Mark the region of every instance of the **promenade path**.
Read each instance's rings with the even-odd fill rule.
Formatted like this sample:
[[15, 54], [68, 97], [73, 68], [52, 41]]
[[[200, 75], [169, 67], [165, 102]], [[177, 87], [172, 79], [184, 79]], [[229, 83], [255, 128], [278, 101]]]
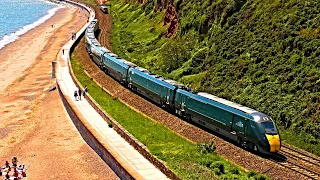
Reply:
[[[115, 131], [111, 128], [109, 128], [107, 123], [96, 111], [89, 103], [86, 99], [82, 98], [82, 100], [75, 100], [73, 94], [75, 90], [77, 90], [76, 84], [73, 81], [69, 71], [68, 63], [70, 55], [70, 49], [74, 43], [74, 40], [70, 40], [63, 48], [64, 52], [63, 54], [61, 50], [58, 56], [58, 61], [57, 82], [64, 96], [68, 99], [72, 101], [72, 108], [76, 107], [76, 111], [80, 112], [83, 117], [85, 117], [86, 122], [81, 122], [90, 126], [90, 131], [95, 131], [91, 134], [98, 134], [99, 137], [102, 137], [102, 141], [101, 144], [106, 144], [109, 148], [108, 150], [114, 157], [129, 173], [134, 179], [168, 179], [164, 174], [151, 163], [146, 159]], [[82, 34], [90, 22], [94, 19], [95, 15], [92, 9], [89, 21], [76, 35], [77, 39]], [[101, 141], [101, 138], [98, 139]]]

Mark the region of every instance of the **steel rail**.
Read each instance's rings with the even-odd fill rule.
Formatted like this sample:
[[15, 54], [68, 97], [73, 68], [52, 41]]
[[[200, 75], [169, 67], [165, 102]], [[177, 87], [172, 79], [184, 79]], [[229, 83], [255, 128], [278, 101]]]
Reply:
[[[320, 180], [320, 173], [314, 171], [302, 166], [297, 164], [297, 163], [290, 161], [290, 159], [286, 159], [285, 161], [281, 162], [274, 159], [272, 159], [270, 160], [286, 168], [296, 172], [305, 176], [308, 178], [316, 180]], [[276, 156], [274, 157], [278, 157], [278, 159], [283, 159], [283, 157], [288, 157], [280, 152], [278, 154], [282, 156]]]
[[[281, 151], [292, 155], [293, 156], [294, 156], [300, 159], [308, 162], [315, 165], [320, 167], [320, 158], [314, 157], [310, 155], [309, 155], [306, 153], [295, 149], [285, 145], [282, 145]], [[290, 152], [291, 151], [293, 152]]]

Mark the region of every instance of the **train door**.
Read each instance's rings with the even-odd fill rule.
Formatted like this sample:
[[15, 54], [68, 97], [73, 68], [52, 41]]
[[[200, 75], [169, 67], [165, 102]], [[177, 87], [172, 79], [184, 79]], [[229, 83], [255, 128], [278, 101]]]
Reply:
[[180, 116], [184, 116], [184, 114], [185, 108], [184, 110], [185, 104], [185, 95], [184, 95], [180, 93], [179, 92], [180, 99], [179, 97], [180, 101], [180, 102], [177, 109], [176, 108], [176, 113], [180, 115]]
[[103, 54], [100, 54], [100, 66], [103, 67]]
[[166, 104], [168, 105], [170, 101], [170, 90], [171, 89], [167, 88], [166, 99]]
[[233, 119], [231, 132], [232, 134], [237, 136], [237, 141], [243, 142], [242, 141], [245, 139], [246, 135], [247, 120], [243, 117], [237, 116], [239, 115], [234, 115]]
[[184, 112], [185, 110], [185, 103], [186, 99], [185, 95], [182, 95], [181, 102], [181, 111]]

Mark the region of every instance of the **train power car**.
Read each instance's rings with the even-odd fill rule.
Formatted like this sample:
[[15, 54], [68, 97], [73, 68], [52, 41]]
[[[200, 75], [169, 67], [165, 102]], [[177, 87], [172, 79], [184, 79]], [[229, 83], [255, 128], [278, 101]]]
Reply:
[[100, 45], [96, 39], [94, 33], [98, 25], [98, 21], [94, 20], [89, 26], [86, 31], [86, 44], [87, 50], [92, 60], [102, 69], [108, 74], [129, 88], [153, 101], [159, 105], [167, 109], [172, 110], [177, 114], [190, 121], [197, 123], [237, 142], [243, 146], [252, 150], [262, 152], [267, 154], [276, 152], [280, 150], [281, 144], [279, 134], [276, 127], [271, 118], [264, 114], [254, 110], [212, 95], [204, 92], [197, 93], [193, 92], [182, 84], [175, 81], [166, 79], [119, 57]]
[[193, 121], [212, 130], [241, 144], [242, 146], [250, 148], [251, 150], [265, 153], [276, 152], [280, 150], [281, 142], [276, 127], [272, 121], [267, 115], [258, 112], [254, 110], [212, 95], [207, 93], [194, 93], [179, 89], [178, 89], [175, 96], [175, 105], [177, 114], [184, 116], [188, 120]]

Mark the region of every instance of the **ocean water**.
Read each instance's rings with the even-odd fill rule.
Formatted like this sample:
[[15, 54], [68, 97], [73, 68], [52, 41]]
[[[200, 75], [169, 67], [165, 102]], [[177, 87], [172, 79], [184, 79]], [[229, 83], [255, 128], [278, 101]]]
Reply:
[[56, 11], [62, 7], [53, 3], [43, 0], [0, 0], [0, 49], [11, 42], [12, 42], [19, 38], [23, 34], [44, 22], [52, 16], [53, 16]]

